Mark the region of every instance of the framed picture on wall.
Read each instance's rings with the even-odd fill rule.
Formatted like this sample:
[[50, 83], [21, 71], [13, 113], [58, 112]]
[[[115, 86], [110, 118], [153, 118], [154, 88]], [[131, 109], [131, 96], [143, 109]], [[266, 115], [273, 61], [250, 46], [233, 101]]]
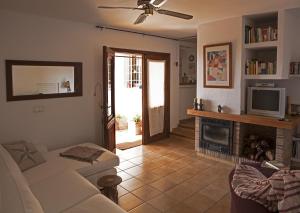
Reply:
[[206, 45], [203, 47], [204, 63], [204, 87], [213, 88], [232, 88], [232, 46], [231, 42], [227, 43], [223, 43], [210, 45]]

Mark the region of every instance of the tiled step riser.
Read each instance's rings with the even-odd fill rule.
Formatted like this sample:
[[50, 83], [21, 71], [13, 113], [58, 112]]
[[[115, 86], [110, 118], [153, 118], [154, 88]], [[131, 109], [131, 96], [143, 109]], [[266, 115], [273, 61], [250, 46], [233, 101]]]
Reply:
[[195, 129], [195, 126], [190, 124], [181, 124], [181, 123], [177, 126], [179, 127], [193, 130]]
[[190, 139], [194, 139], [195, 138], [195, 134], [194, 130], [187, 129], [178, 127], [174, 129], [172, 133], [179, 136], [185, 137]]

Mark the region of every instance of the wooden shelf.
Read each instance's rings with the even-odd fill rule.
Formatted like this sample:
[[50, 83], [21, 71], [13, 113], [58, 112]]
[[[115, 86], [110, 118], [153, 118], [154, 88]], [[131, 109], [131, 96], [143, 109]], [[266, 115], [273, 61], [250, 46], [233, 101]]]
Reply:
[[289, 78], [300, 78], [300, 74], [289, 74]]
[[291, 159], [293, 162], [297, 162], [300, 163], [300, 159], [295, 158], [291, 158]]
[[274, 79], [278, 78], [276, 74], [266, 74], [250, 75], [246, 75], [245, 73], [244, 78], [245, 79]]
[[281, 121], [275, 118], [269, 117], [260, 116], [243, 114], [243, 115], [234, 114], [222, 113], [206, 111], [200, 111], [192, 109], [188, 109], [186, 114], [193, 116], [204, 117], [223, 120], [227, 120], [236, 122], [266, 126], [285, 129], [292, 129], [296, 128], [299, 123], [300, 125], [300, 116], [288, 117], [288, 120]]
[[264, 49], [277, 48], [278, 44], [278, 41], [265, 41], [267, 42], [262, 42], [252, 43], [244, 44], [245, 49]]

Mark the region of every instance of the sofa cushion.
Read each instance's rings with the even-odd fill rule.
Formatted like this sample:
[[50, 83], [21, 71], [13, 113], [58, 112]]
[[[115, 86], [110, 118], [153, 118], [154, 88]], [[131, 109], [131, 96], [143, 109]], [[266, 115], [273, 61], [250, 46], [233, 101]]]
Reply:
[[1, 197], [0, 206], [0, 212], [11, 213], [43, 213], [43, 210], [41, 206], [38, 201], [32, 193], [26, 181], [19, 168], [8, 152], [0, 144], [0, 189]]
[[45, 155], [46, 157], [46, 162], [43, 164], [28, 170], [24, 172], [26, 178], [30, 185], [38, 182], [48, 177], [62, 172], [67, 169], [75, 170], [85, 177], [91, 176], [95, 174], [99, 173], [108, 169], [110, 169], [119, 165], [119, 160], [118, 156], [99, 146], [95, 144], [89, 143], [84, 143], [79, 146], [86, 146], [97, 149], [105, 151], [93, 164], [72, 159], [70, 159], [59, 156], [60, 153], [74, 146], [64, 148], [56, 150], [49, 152]]
[[76, 172], [75, 171], [67, 170], [65, 172], [51, 176], [41, 181], [30, 186], [33, 193], [37, 198], [46, 213], [57, 213], [69, 208], [99, 193], [99, 190], [88, 181]]
[[127, 213], [117, 205], [103, 195], [99, 195], [101, 194], [97, 195], [96, 195], [84, 201], [65, 211], [62, 213]]
[[15, 161], [18, 165], [20, 169], [22, 172], [45, 162], [45, 160], [41, 153], [37, 150], [34, 144], [26, 142], [27, 141], [17, 141], [19, 142], [15, 142], [6, 144], [2, 144], [5, 149], [9, 152], [11, 156]]

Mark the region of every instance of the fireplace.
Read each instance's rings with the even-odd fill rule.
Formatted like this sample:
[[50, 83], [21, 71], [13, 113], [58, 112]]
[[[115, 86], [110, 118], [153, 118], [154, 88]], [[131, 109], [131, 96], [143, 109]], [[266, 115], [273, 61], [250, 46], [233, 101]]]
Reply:
[[207, 118], [202, 118], [201, 121], [201, 128], [200, 147], [209, 150], [221, 153], [230, 155], [232, 154], [233, 138], [233, 122], [231, 121], [220, 120]]

